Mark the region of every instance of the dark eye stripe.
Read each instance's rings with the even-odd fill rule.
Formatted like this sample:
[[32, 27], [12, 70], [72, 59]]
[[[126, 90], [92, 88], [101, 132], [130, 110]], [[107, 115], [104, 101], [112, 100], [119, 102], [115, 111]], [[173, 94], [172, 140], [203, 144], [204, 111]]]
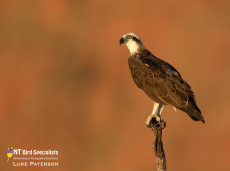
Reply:
[[136, 37], [132, 37], [134, 38], [132, 39], [137, 41], [138, 39]]

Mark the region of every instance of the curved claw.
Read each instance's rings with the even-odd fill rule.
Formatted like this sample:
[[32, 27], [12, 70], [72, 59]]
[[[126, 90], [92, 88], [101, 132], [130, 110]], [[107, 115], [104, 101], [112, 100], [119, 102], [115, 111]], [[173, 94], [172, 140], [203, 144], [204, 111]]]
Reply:
[[166, 122], [162, 120], [160, 123], [160, 126], [163, 130], [166, 126]]

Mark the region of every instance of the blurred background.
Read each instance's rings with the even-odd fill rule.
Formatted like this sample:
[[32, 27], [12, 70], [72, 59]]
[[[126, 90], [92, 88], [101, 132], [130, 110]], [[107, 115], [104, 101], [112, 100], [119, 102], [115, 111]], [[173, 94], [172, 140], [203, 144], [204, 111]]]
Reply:
[[[168, 62], [177, 68], [184, 78], [192, 87], [195, 93], [198, 105], [202, 111], [206, 124], [194, 122], [184, 113], [180, 111], [175, 112], [172, 107], [165, 107], [163, 111], [163, 118], [167, 122], [167, 126], [163, 133], [163, 140], [166, 156], [168, 171], [189, 171], [200, 170], [205, 171], [230, 170], [230, 123], [229, 104], [230, 44], [230, 0], [215, 1], [181, 0], [167, 1], [145, 0], [119, 0], [115, 1], [97, 0], [74, 1], [70, 0], [16, 0], [12, 1], [2, 0], [0, 4], [0, 130], [1, 139], [0, 154], [0, 170], [54, 170], [101, 171], [147, 171], [156, 170], [156, 163], [154, 153], [151, 147], [152, 141], [152, 131], [145, 126], [145, 122], [152, 109], [152, 101], [141, 91], [137, 88], [132, 79], [127, 62], [130, 53], [125, 46], [119, 46], [119, 40], [124, 33], [133, 32], [139, 36], [150, 51], [160, 58]], [[35, 149], [52, 149], [59, 150], [59, 167], [12, 167], [12, 163], [7, 162], [6, 151], [10, 145], [14, 148]]]

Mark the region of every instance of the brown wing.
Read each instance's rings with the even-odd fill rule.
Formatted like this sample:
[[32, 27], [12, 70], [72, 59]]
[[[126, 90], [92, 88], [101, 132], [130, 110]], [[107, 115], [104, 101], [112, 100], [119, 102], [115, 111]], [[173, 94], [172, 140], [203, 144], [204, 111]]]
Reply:
[[195, 97], [193, 92], [187, 82], [183, 80], [179, 72], [172, 66], [164, 61], [159, 59], [152, 55], [144, 56], [140, 56], [136, 55], [129, 58], [129, 65], [134, 81], [138, 87], [142, 89], [151, 99], [158, 103], [165, 104], [170, 104], [175, 107], [189, 114], [190, 117], [194, 120], [204, 120], [199, 109], [196, 105], [195, 101]]

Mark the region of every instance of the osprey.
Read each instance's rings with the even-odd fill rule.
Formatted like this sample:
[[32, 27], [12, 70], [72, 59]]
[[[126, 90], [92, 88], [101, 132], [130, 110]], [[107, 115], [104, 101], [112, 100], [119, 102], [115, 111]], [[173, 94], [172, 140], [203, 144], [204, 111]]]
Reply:
[[142, 90], [154, 101], [153, 110], [146, 122], [147, 127], [151, 127], [151, 122], [154, 118], [159, 124], [162, 120], [161, 117], [161, 113], [164, 105], [172, 105], [176, 111], [176, 108], [183, 111], [189, 115], [192, 120], [205, 122], [200, 110], [196, 104], [195, 96], [191, 88], [187, 82], [183, 79], [178, 71], [172, 66], [166, 62], [158, 58], [145, 48], [140, 38], [136, 34], [132, 33], [124, 34], [120, 40], [120, 45], [124, 43], [128, 48], [130, 52], [131, 56], [128, 58], [128, 62], [132, 77], [136, 85]]

